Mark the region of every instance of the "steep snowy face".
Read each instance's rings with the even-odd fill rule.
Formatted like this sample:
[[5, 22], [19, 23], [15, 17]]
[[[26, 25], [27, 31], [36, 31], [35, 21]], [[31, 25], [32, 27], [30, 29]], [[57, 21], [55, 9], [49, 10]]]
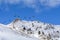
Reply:
[[[2, 32], [0, 32], [0, 35], [1, 37], [0, 38], [2, 38], [2, 37], [7, 37], [8, 39], [5, 40], [60, 40], [60, 31], [59, 30], [60, 30], [60, 25], [52, 25], [52, 24], [47, 24], [47, 23], [39, 22], [39, 21], [25, 21], [25, 20], [20, 20], [20, 19], [17, 19], [12, 22], [10, 24], [6, 25], [3, 26], [3, 25], [0, 25], [0, 31], [2, 29], [3, 30], [3, 33]], [[3, 35], [1, 35], [2, 33]], [[6, 35], [4, 36], [4, 35]], [[13, 36], [11, 37], [11, 36]], [[9, 37], [8, 36], [9, 36]], [[15, 39], [16, 38], [16, 39]], [[21, 39], [22, 38], [22, 39]]]

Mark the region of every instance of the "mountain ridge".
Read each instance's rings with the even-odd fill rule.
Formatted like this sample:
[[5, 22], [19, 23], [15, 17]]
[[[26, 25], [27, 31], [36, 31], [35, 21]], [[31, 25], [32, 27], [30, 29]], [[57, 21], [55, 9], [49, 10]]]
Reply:
[[[60, 30], [59, 32], [60, 28], [60, 25], [56, 25], [45, 23], [38, 21], [28, 21], [17, 19], [14, 20], [14, 21], [9, 24], [4, 26], [2, 23], [1, 25], [0, 23], [0, 27], [2, 27], [3, 25], [3, 27], [7, 27], [6, 31], [8, 29], [9, 29], [13, 31], [19, 33], [17, 34], [21, 34], [20, 37], [21, 35], [24, 36], [32, 38], [35, 38], [38, 40], [59, 40], [60, 38]], [[2, 28], [0, 28], [1, 30]], [[4, 30], [5, 29], [3, 29], [3, 30]], [[34, 40], [35, 39], [33, 39], [33, 40]]]

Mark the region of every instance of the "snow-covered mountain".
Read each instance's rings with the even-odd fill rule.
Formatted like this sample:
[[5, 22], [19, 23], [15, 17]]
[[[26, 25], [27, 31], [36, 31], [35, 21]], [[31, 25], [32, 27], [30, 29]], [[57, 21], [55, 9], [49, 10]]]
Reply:
[[9, 24], [8, 25], [0, 24], [0, 40], [60, 40], [60, 25], [54, 25], [46, 23], [45, 23], [38, 21], [28, 21], [17, 19], [15, 20]]

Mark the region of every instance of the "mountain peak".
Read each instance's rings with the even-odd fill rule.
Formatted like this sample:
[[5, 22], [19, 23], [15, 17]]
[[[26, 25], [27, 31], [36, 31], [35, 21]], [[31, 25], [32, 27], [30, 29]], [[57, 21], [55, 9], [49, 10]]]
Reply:
[[17, 18], [12, 22], [16, 23], [14, 22], [21, 21], [19, 20], [21, 19]]

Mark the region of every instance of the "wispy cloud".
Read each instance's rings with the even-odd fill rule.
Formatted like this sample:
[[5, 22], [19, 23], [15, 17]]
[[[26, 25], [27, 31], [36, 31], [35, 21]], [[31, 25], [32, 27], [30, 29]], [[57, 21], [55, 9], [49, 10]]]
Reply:
[[1, 0], [4, 1], [5, 3], [16, 4], [20, 2], [20, 0], [19, 0]]
[[37, 5], [37, 3], [41, 4], [41, 5], [53, 7], [54, 6], [60, 5], [60, 0], [0, 0], [0, 3], [4, 1], [6, 3], [15, 4], [23, 2], [25, 5], [30, 6], [31, 5], [32, 6]]
[[56, 7], [56, 6], [60, 5], [60, 0], [40, 0], [41, 5], [47, 6], [50, 7]]
[[55, 7], [60, 5], [60, 0], [0, 0], [0, 3], [5, 2], [3, 3], [15, 4], [23, 3], [24, 6], [34, 8], [36, 11], [37, 9], [37, 13], [41, 8], [42, 10], [41, 6], [44, 6], [44, 8], [47, 7]]

